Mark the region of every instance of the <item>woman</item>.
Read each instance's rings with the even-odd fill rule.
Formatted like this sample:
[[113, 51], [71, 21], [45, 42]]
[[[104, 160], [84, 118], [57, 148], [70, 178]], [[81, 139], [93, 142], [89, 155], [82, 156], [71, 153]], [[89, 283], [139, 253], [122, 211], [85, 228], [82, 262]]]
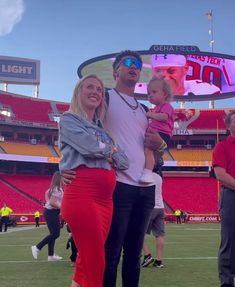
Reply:
[[44, 217], [47, 223], [47, 226], [49, 230], [50, 234], [41, 241], [36, 245], [31, 247], [33, 257], [37, 260], [40, 250], [46, 245], [48, 245], [48, 261], [57, 261], [63, 258], [54, 254], [55, 241], [60, 235], [60, 211], [61, 203], [63, 195], [63, 190], [61, 186], [61, 174], [57, 171], [53, 175], [50, 187], [46, 192], [45, 195], [46, 202], [44, 210]]
[[109, 230], [111, 222], [113, 205], [112, 196], [116, 181], [114, 168], [119, 169], [128, 169], [128, 161], [126, 155], [115, 144], [113, 139], [103, 128], [102, 123], [105, 116], [106, 108], [103, 83], [94, 75], [89, 75], [78, 82], [75, 88], [69, 111], [63, 114], [60, 120], [60, 127], [59, 131], [60, 139], [60, 148], [62, 156], [60, 164], [60, 170], [69, 170], [74, 169], [76, 172], [76, 177], [70, 184], [66, 186], [62, 206], [62, 216], [69, 225], [79, 252], [76, 262], [76, 268], [71, 287], [102, 287], [105, 263], [104, 246]]

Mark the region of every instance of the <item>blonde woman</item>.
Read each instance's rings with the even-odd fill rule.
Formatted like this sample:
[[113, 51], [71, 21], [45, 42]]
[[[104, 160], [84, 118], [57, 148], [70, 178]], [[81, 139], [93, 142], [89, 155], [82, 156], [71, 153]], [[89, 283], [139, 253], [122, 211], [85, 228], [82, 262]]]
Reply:
[[79, 252], [76, 262], [76, 268], [71, 287], [102, 287], [105, 264], [105, 254], [104, 245], [109, 231], [112, 218], [113, 206], [112, 197], [116, 182], [116, 178], [114, 168], [119, 169], [128, 169], [128, 161], [126, 155], [115, 144], [112, 138], [104, 129], [102, 124], [106, 113], [106, 107], [103, 83], [96, 75], [89, 75], [80, 80], [75, 87], [69, 111], [63, 114], [60, 120], [60, 127], [59, 131], [60, 141], [60, 147], [62, 158], [59, 166], [61, 171], [66, 170], [75, 170], [76, 176], [74, 180], [69, 184], [65, 186], [62, 204], [62, 216], [70, 227], [74, 240]]

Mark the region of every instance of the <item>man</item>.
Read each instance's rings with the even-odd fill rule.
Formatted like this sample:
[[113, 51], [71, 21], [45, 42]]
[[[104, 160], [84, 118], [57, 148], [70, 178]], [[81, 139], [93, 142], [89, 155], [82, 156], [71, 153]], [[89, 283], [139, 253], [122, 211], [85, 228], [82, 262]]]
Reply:
[[176, 217], [176, 222], [177, 224], [181, 224], [181, 217], [182, 215], [181, 210], [177, 209], [177, 211], [176, 209], [174, 213]]
[[[221, 92], [218, 87], [210, 83], [204, 82], [199, 79], [193, 80], [186, 80], [186, 76], [188, 72], [189, 68], [185, 55], [167, 54], [153, 54], [152, 57], [152, 65], [153, 75], [158, 76], [163, 76], [167, 80], [168, 80], [171, 86], [173, 94], [179, 96], [192, 94], [197, 95], [214, 94], [218, 94]], [[146, 85], [144, 84], [137, 84], [135, 91], [136, 93], [140, 92], [141, 93], [147, 92]]]
[[12, 212], [13, 212], [11, 208], [7, 207], [6, 203], [5, 202], [3, 206], [0, 210], [1, 219], [0, 222], [0, 232], [2, 232], [2, 228], [4, 224], [4, 232], [7, 232], [8, 226], [9, 218]]
[[[151, 132], [145, 133], [148, 123], [144, 108], [137, 101], [134, 97], [134, 92], [135, 86], [139, 79], [142, 66], [142, 60], [138, 53], [127, 50], [118, 54], [113, 64], [113, 75], [116, 82], [116, 88], [109, 91], [107, 102], [108, 106], [106, 118], [106, 127], [110, 132], [116, 142], [125, 152], [130, 162], [129, 170], [123, 171], [117, 171], [117, 181], [116, 188], [114, 192], [114, 207], [112, 223], [108, 238], [106, 244], [106, 268], [104, 276], [104, 287], [116, 287], [117, 269], [122, 251], [123, 249], [122, 278], [123, 287], [139, 287], [140, 263], [140, 258], [144, 237], [151, 212], [154, 206], [154, 185], [139, 184], [139, 179], [144, 168], [145, 161], [144, 150], [144, 144], [150, 148], [157, 149], [162, 143], [161, 137]], [[62, 172], [63, 177], [69, 179], [69, 172]]]
[[36, 210], [34, 214], [35, 222], [35, 227], [39, 227], [40, 225], [39, 220], [40, 222], [40, 213], [37, 209], [37, 212]]
[[213, 151], [213, 165], [216, 178], [221, 182], [220, 203], [221, 232], [221, 240], [218, 259], [219, 276], [221, 287], [234, 287], [235, 265], [235, 195], [235, 123], [235, 110], [226, 116], [225, 121], [227, 127], [230, 132], [230, 136], [229, 136], [223, 141], [218, 143], [215, 147]]
[[159, 268], [163, 268], [164, 266], [162, 262], [163, 250], [164, 250], [165, 226], [165, 222], [164, 205], [162, 195], [162, 179], [158, 174], [154, 173], [153, 174], [156, 183], [155, 188], [155, 205], [153, 210], [151, 216], [148, 228], [147, 230], [147, 234], [153, 234], [155, 238], [156, 254], [156, 259], [154, 260], [151, 254], [150, 250], [145, 240], [144, 243], [143, 248], [144, 254], [144, 259], [142, 265], [144, 267], [146, 267], [153, 263], [153, 266]]

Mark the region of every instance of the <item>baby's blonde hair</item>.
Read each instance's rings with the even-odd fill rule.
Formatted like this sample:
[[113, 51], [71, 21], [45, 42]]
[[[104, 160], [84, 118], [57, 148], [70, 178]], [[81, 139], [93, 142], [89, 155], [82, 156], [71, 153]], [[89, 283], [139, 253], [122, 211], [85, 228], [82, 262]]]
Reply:
[[171, 102], [173, 98], [173, 93], [170, 85], [168, 81], [163, 78], [165, 77], [161, 76], [157, 76], [159, 77], [154, 76], [149, 82], [147, 88], [147, 90], [149, 90], [149, 86], [153, 83], [156, 82], [160, 84], [164, 93], [167, 95], [165, 99], [167, 102]]

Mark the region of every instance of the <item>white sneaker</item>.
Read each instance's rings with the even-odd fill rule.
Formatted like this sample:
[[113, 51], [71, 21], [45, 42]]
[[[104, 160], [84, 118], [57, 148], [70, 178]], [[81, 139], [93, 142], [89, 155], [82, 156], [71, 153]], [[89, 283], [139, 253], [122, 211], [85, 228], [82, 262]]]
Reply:
[[32, 256], [33, 254], [34, 259], [37, 259], [40, 251], [36, 246], [31, 246]]
[[153, 175], [151, 170], [145, 169], [144, 170], [139, 180], [140, 183], [144, 183], [148, 184], [153, 183], [153, 184], [155, 183]]
[[63, 258], [59, 256], [54, 254], [53, 256], [48, 256], [48, 261], [59, 261], [63, 259]]

